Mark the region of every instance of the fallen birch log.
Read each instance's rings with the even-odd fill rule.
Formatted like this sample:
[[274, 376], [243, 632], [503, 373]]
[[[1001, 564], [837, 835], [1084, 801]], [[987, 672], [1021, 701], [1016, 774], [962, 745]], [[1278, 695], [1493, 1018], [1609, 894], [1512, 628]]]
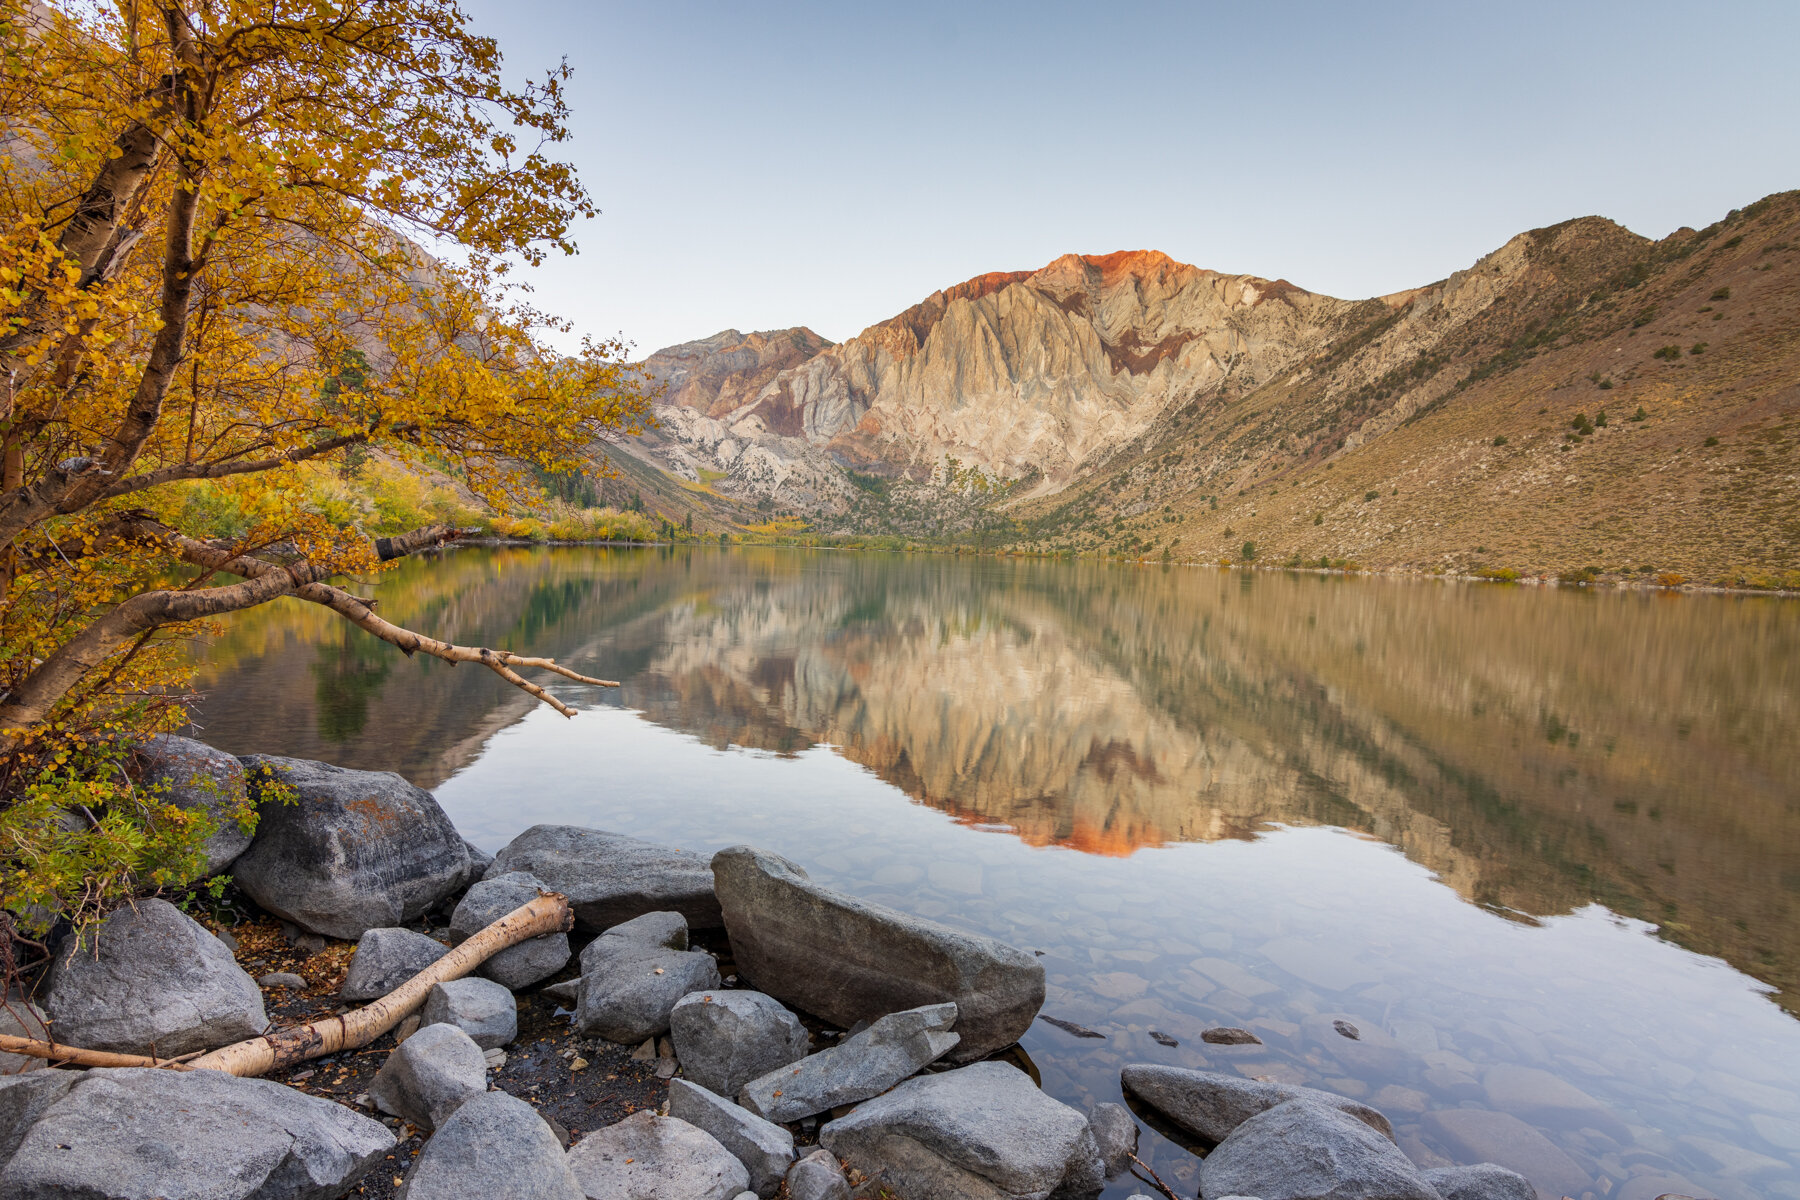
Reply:
[[55, 1063], [67, 1063], [87, 1067], [157, 1067], [181, 1070], [192, 1070], [187, 1060], [194, 1058], [195, 1054], [185, 1055], [178, 1059], [159, 1059], [147, 1056], [91, 1050], [15, 1035], [0, 1035], [0, 1051], [49, 1060]]
[[216, 1070], [242, 1077], [255, 1077], [280, 1067], [367, 1044], [389, 1030], [422, 1004], [433, 985], [465, 976], [493, 954], [530, 938], [573, 929], [573, 911], [564, 895], [542, 892], [538, 897], [482, 929], [395, 990], [360, 1009], [255, 1037], [205, 1054], [191, 1063], [192, 1068]]

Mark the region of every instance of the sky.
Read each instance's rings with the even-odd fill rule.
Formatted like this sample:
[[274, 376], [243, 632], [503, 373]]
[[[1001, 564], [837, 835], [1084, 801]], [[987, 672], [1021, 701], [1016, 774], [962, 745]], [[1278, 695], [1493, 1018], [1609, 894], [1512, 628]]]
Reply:
[[720, 331], [807, 326], [837, 342], [977, 273], [1037, 268], [1064, 254], [1152, 248], [1201, 267], [1267, 276], [1350, 299], [1437, 281], [1527, 229], [1597, 213], [1651, 238], [1709, 223], [1765, 194], [1800, 187], [1800, 3], [1298, 3], [984, 3], [832, 4], [465, 0], [477, 29], [498, 39], [516, 80], [569, 60], [573, 137], [558, 149], [576, 166], [602, 213], [575, 230], [581, 253], [527, 272], [538, 305], [571, 320], [577, 334], [625, 338], [636, 356]]

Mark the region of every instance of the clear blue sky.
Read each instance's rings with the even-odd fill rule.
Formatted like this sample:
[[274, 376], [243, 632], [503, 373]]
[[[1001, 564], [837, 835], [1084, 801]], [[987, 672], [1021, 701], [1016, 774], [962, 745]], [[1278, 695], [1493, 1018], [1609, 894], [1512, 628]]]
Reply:
[[1800, 3], [1261, 3], [818, 4], [467, 0], [478, 27], [499, 37], [511, 73], [536, 72], [566, 55], [573, 68], [574, 140], [565, 147], [604, 212], [578, 231], [583, 253], [532, 273], [540, 305], [571, 318], [581, 332], [633, 340], [637, 355], [729, 327], [751, 330], [804, 324], [838, 341], [946, 286], [985, 271], [1036, 268], [1061, 254], [1151, 248], [1203, 267], [1269, 276], [1344, 298], [1379, 294], [1443, 278], [1523, 230], [1586, 214], [1606, 215], [1649, 237], [1707, 223], [1769, 192], [1800, 187]]

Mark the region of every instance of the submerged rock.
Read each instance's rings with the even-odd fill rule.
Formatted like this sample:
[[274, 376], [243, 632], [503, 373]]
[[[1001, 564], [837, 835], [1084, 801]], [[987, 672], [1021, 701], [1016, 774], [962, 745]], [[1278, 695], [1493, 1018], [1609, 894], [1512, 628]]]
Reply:
[[956, 1005], [945, 1003], [889, 1014], [840, 1044], [759, 1077], [742, 1087], [738, 1102], [754, 1113], [770, 1121], [788, 1122], [876, 1096], [948, 1053], [958, 1044], [958, 1035], [949, 1031], [956, 1020]]
[[150, 898], [114, 912], [101, 923], [87, 946], [62, 945], [48, 977], [44, 1005], [57, 1040], [84, 1048], [167, 1058], [225, 1045], [260, 1034], [268, 1025], [261, 990], [216, 937], [168, 902]]
[[339, 995], [347, 1001], [368, 1001], [381, 998], [448, 953], [450, 948], [426, 935], [404, 928], [373, 928], [363, 933], [352, 956]]
[[266, 1080], [237, 1078], [221, 1072], [132, 1069], [93, 1070], [84, 1074], [35, 1121], [0, 1174], [0, 1193], [12, 1200], [66, 1200], [70, 1197], [104, 1197], [108, 1200], [158, 1200], [175, 1197], [204, 1197], [209, 1200], [332, 1200], [394, 1148], [395, 1138], [384, 1126], [339, 1105]]
[[1108, 1102], [1097, 1105], [1088, 1118], [1108, 1179], [1123, 1172], [1129, 1167], [1138, 1145], [1139, 1128], [1130, 1111], [1121, 1104]]
[[1211, 1142], [1221, 1142], [1246, 1120], [1273, 1107], [1297, 1099], [1306, 1099], [1343, 1111], [1391, 1140], [1393, 1129], [1385, 1116], [1364, 1104], [1318, 1090], [1250, 1080], [1238, 1076], [1158, 1065], [1132, 1064], [1122, 1069], [1121, 1077], [1124, 1088], [1184, 1130]]
[[1517, 1173], [1492, 1163], [1432, 1169], [1423, 1172], [1424, 1178], [1444, 1200], [1535, 1200], [1536, 1193], [1529, 1181]]
[[[451, 935], [459, 943], [549, 890], [539, 879], [525, 872], [512, 872], [478, 882], [469, 889], [454, 910], [449, 927]], [[538, 936], [498, 951], [477, 967], [477, 973], [516, 991], [552, 976], [566, 965], [571, 955], [567, 934], [559, 931]]]
[[1042, 1093], [1024, 1073], [1004, 1063], [988, 1062], [910, 1080], [820, 1129], [821, 1144], [899, 1195], [948, 1200], [1046, 1200], [1098, 1195], [1104, 1184], [1103, 1165], [1088, 1121], [1082, 1114]]
[[846, 1027], [893, 1012], [941, 1002], [955, 1002], [958, 1012], [956, 1062], [976, 1059], [1013, 1043], [1029, 1028], [1044, 1000], [1044, 969], [1030, 953], [1005, 943], [942, 926], [814, 884], [796, 864], [745, 845], [720, 851], [712, 860], [714, 882], [738, 968], [756, 987], [798, 1008]]
[[1427, 1112], [1421, 1120], [1426, 1131], [1441, 1145], [1466, 1161], [1491, 1162], [1518, 1173], [1531, 1182], [1541, 1200], [1555, 1200], [1563, 1196], [1579, 1196], [1594, 1186], [1591, 1176], [1572, 1157], [1537, 1130], [1513, 1115], [1474, 1107]]
[[1201, 1163], [1201, 1193], [1206, 1196], [1253, 1196], [1265, 1200], [1440, 1200], [1437, 1193], [1393, 1141], [1340, 1109], [1304, 1097], [1276, 1105], [1241, 1122]]
[[528, 1103], [500, 1091], [485, 1092], [466, 1101], [436, 1130], [407, 1173], [401, 1195], [406, 1200], [584, 1200], [584, 1193], [555, 1133]]
[[567, 1160], [588, 1200], [731, 1200], [749, 1187], [746, 1168], [711, 1135], [684, 1120], [641, 1111], [613, 1125], [589, 1134], [568, 1152]]
[[252, 843], [253, 834], [243, 830], [240, 816], [250, 811], [243, 767], [236, 757], [193, 739], [164, 734], [148, 738], [137, 750], [141, 787], [164, 802], [187, 810], [204, 812], [216, 827], [203, 844], [205, 860], [197, 878], [205, 878], [225, 872]]
[[[467, 847], [431, 794], [393, 774], [348, 770], [309, 760], [254, 755], [242, 758], [252, 796], [259, 799], [259, 823], [255, 841], [233, 866], [238, 885], [263, 908], [313, 933], [353, 940], [371, 928], [400, 926], [427, 913], [467, 884], [473, 873]], [[272, 781], [292, 789], [296, 803], [260, 803]]]
[[722, 922], [707, 861], [703, 856], [617, 834], [574, 826], [537, 825], [526, 830], [500, 851], [485, 875], [490, 879], [512, 872], [527, 871], [570, 900], [578, 929], [601, 931], [646, 913], [664, 911], [680, 913], [692, 928], [716, 928]]
[[688, 1078], [722, 1096], [735, 1096], [750, 1081], [807, 1056], [809, 1037], [799, 1019], [771, 996], [750, 990], [716, 990], [687, 994], [671, 1009], [670, 1034], [675, 1054]]

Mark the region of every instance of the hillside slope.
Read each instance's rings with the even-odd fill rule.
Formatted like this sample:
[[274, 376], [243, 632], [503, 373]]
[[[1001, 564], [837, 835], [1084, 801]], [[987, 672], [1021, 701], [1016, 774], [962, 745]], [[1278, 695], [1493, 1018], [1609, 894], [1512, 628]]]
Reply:
[[1800, 193], [1771, 197], [1701, 232], [1683, 230], [1655, 244], [1589, 217], [1521, 235], [1468, 270], [1414, 294], [1350, 338], [1257, 388], [1173, 411], [1078, 487], [1052, 500], [1012, 506], [1015, 536], [1037, 548], [1241, 558], [1247, 540], [1263, 562], [1351, 561], [1378, 567], [1564, 573], [1584, 569], [1767, 583], [1800, 566]]

